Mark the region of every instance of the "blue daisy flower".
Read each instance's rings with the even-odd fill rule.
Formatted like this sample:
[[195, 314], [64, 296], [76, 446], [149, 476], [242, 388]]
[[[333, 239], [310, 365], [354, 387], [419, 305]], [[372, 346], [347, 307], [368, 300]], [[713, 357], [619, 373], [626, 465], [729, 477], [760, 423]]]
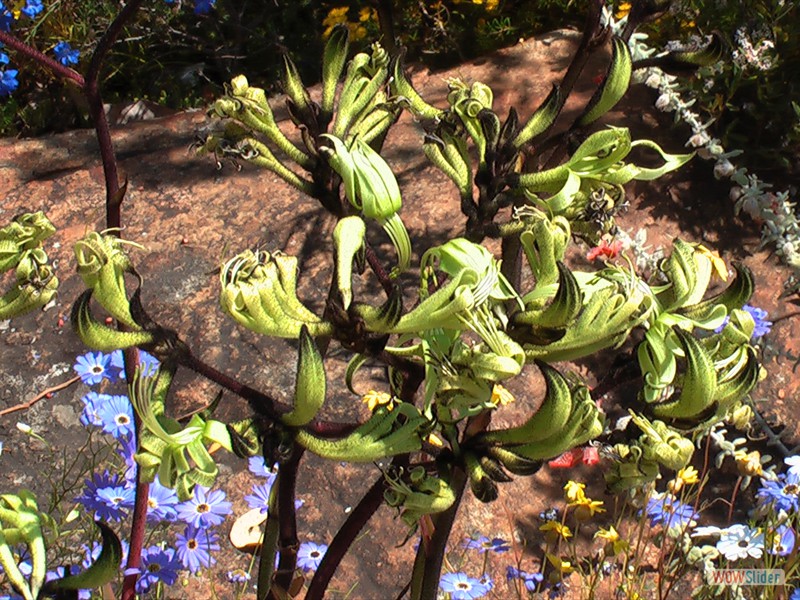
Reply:
[[199, 529], [189, 524], [183, 534], [177, 534], [175, 544], [177, 555], [184, 567], [193, 574], [198, 572], [201, 568], [208, 568], [216, 563], [216, 559], [212, 556], [211, 552], [219, 551], [220, 547], [218, 542], [219, 538], [216, 532], [206, 529]]
[[179, 519], [198, 528], [220, 525], [232, 511], [232, 503], [225, 500], [225, 492], [221, 490], [210, 491], [205, 486], [195, 485], [193, 497], [177, 505], [177, 514]]
[[317, 544], [313, 542], [305, 542], [300, 545], [297, 554], [297, 566], [305, 572], [316, 571], [324, 555], [328, 548], [326, 544]]
[[104, 379], [110, 379], [110, 375], [109, 371], [110, 365], [110, 356], [100, 352], [89, 352], [81, 356], [77, 357], [76, 362], [73, 368], [84, 384], [89, 385], [97, 385]]
[[111, 434], [114, 438], [119, 440], [124, 437], [132, 437], [135, 431], [133, 409], [127, 396], [119, 395], [115, 395], [101, 405], [97, 412], [98, 416], [102, 419], [102, 427], [104, 432]]
[[468, 576], [462, 572], [457, 573], [448, 573], [442, 576], [440, 583], [440, 587], [444, 592], [449, 593], [452, 600], [472, 600], [483, 597], [488, 591], [485, 586], [480, 580]]
[[178, 502], [178, 496], [174, 490], [161, 484], [157, 476], [149, 487], [148, 505], [147, 520], [151, 522], [160, 522], [164, 521], [171, 522], [177, 520], [177, 515], [176, 506]]
[[85, 489], [83, 494], [75, 499], [90, 512], [94, 512], [96, 519], [107, 521], [119, 521], [127, 516], [127, 509], [133, 506], [135, 494], [135, 488], [124, 485], [118, 474], [110, 475], [107, 470], [102, 473], [94, 473], [91, 480], [85, 480]]
[[164, 549], [158, 546], [152, 546], [142, 551], [141, 559], [140, 576], [136, 583], [136, 592], [142, 594], [159, 582], [172, 586], [177, 580], [182, 565], [172, 548]]

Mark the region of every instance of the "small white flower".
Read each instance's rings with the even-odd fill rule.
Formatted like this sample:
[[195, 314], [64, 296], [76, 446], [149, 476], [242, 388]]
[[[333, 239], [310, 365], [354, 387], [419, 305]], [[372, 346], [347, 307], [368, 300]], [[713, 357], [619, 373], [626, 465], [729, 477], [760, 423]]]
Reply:
[[719, 541], [717, 542], [716, 547], [725, 558], [731, 561], [748, 558], [746, 557], [759, 558], [762, 556], [764, 547], [764, 536], [762, 532], [742, 524], [736, 524], [721, 532]]
[[787, 471], [788, 474], [800, 474], [800, 455], [796, 455], [784, 459], [784, 463], [790, 468]]
[[714, 175], [717, 180], [729, 177], [735, 172], [735, 168], [731, 162], [727, 159], [724, 159], [717, 161], [714, 167]]
[[645, 81], [645, 85], [651, 88], [658, 88], [661, 83], [662, 79], [659, 74], [654, 72], [649, 75]]
[[709, 135], [704, 131], [699, 131], [689, 138], [688, 144], [692, 145], [693, 147], [698, 148], [706, 145], [710, 140]]
[[655, 107], [659, 110], [665, 112], [672, 110], [672, 100], [670, 95], [666, 93], [660, 95], [657, 99], [655, 103]]

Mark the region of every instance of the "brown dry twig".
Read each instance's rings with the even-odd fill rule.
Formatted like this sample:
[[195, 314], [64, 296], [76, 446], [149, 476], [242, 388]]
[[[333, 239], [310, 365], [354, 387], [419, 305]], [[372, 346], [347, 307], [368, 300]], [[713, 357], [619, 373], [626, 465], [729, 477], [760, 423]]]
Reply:
[[45, 390], [30, 400], [18, 404], [7, 408], [0, 411], [0, 417], [20, 410], [25, 410], [31, 408], [36, 403], [44, 398], [49, 398], [56, 392], [65, 389], [80, 380], [80, 376], [76, 376], [67, 381], [56, 385]]

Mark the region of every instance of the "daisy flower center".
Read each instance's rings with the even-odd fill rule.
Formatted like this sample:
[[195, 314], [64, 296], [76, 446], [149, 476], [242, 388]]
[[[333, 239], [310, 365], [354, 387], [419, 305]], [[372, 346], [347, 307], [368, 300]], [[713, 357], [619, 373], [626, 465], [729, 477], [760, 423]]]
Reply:
[[321, 554], [318, 550], [314, 550], [310, 552], [309, 555], [312, 558], [317, 558], [321, 556]]
[[749, 541], [743, 539], [738, 542], [738, 546], [742, 548], [747, 548], [749, 545]]
[[192, 539], [187, 542], [187, 546], [190, 550], [194, 550], [198, 548], [198, 544], [196, 539]]
[[148, 572], [152, 573], [156, 573], [160, 572], [161, 568], [161, 566], [157, 563], [152, 563], [147, 566], [147, 568]]
[[787, 495], [797, 495], [798, 493], [798, 486], [795, 484], [787, 484], [783, 489], [783, 493]]
[[206, 513], [210, 511], [210, 506], [206, 503], [201, 503], [197, 505], [197, 509], [196, 509], [198, 513]]
[[130, 423], [130, 420], [128, 416], [124, 414], [120, 414], [115, 417], [115, 421], [117, 425], [126, 425]]
[[467, 591], [471, 589], [471, 585], [469, 583], [465, 582], [459, 582], [454, 586], [458, 589]]
[[100, 374], [104, 373], [104, 369], [102, 365], [93, 365], [90, 369], [90, 371], [94, 374]]

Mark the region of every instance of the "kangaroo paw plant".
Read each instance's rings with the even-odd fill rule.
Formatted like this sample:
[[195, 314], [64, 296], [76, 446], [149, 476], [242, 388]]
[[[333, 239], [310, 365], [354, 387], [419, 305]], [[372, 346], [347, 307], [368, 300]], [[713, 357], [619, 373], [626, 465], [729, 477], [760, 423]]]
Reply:
[[[715, 274], [727, 279], [727, 268], [705, 247], [675, 239], [672, 252], [652, 273], [636, 273], [629, 260], [581, 271], [566, 259], [570, 244], [597, 241], [616, 232], [614, 217], [624, 204], [626, 183], [654, 179], [685, 164], [692, 155], [667, 153], [651, 140], [634, 140], [626, 127], [592, 127], [627, 92], [633, 67], [626, 38], [607, 36], [596, 13], [564, 79], [525, 120], [513, 107], [503, 119], [493, 108], [493, 91], [483, 83], [451, 80], [445, 107], [429, 104], [406, 77], [401, 55], [391, 56], [378, 44], [348, 60], [348, 29], [334, 28], [323, 54], [321, 99], [315, 102], [290, 58], [285, 57], [283, 87], [293, 130], [279, 125], [266, 94], [239, 74], [209, 110], [222, 127], [204, 140], [199, 153], [268, 169], [329, 212], [337, 221], [333, 231], [332, 278], [321, 315], [298, 299], [299, 260], [276, 249], [241, 252], [220, 266], [220, 307], [240, 325], [255, 333], [297, 341], [296, 379], [291, 405], [277, 401], [270, 392], [244, 386], [199, 360], [178, 333], [156, 322], [143, 308], [139, 292], [143, 281], [116, 232], [91, 233], [75, 245], [78, 270], [88, 289], [74, 304], [71, 324], [86, 346], [101, 350], [146, 350], [161, 360], [157, 371], [139, 367], [129, 374], [129, 391], [137, 416], [139, 478], [170, 486], [185, 500], [196, 486], [210, 486], [219, 473], [211, 447], [221, 447], [243, 458], [259, 455], [280, 467], [271, 493], [258, 579], [258, 598], [287, 597], [298, 573], [294, 499], [297, 471], [307, 452], [334, 461], [380, 464], [374, 485], [348, 518], [309, 583], [307, 598], [320, 598], [350, 544], [382, 502], [394, 507], [410, 533], [423, 533], [409, 584], [413, 600], [436, 598], [446, 541], [467, 487], [481, 503], [497, 500], [502, 483], [536, 474], [544, 462], [591, 441], [605, 444], [613, 458], [606, 471], [609, 489], [620, 492], [655, 480], [662, 468], [678, 470], [690, 464], [695, 437], [736, 410], [758, 380], [760, 365], [750, 341], [755, 322], [742, 308], [753, 292], [753, 276], [740, 264], [729, 287], [712, 297], [707, 292]], [[404, 110], [422, 123], [421, 147], [426, 157], [453, 182], [465, 223], [450, 240], [414, 251], [402, 217], [402, 193], [383, 148], [386, 134]], [[17, 269], [17, 287], [2, 298], [0, 317], [46, 303], [56, 286], [39, 243], [53, 230], [41, 215], [28, 215], [0, 231], [0, 267]], [[253, 413], [244, 420], [227, 423], [213, 418], [216, 404], [183, 423], [168, 415], [166, 399], [179, 368], [191, 369], [248, 401]], [[328, 389], [326, 353], [337, 344], [349, 358], [345, 386], [354, 392], [360, 367], [369, 364], [384, 366], [385, 388], [368, 396], [369, 418], [341, 423], [320, 418], [325, 402], [347, 403]], [[629, 378], [639, 391], [611, 401], [592, 391], [568, 362], [602, 352], [629, 353]], [[612, 48], [607, 73], [587, 105], [562, 133], [551, 134], [588, 52], [606, 43]], [[506, 404], [515, 377], [537, 371], [544, 380], [544, 397], [530, 399], [538, 408], [512, 427], [493, 427], [492, 416]], [[17, 587], [2, 549], [14, 538], [38, 543], [29, 501], [3, 499], [0, 559]], [[389, 257], [376, 253], [367, 234], [371, 226], [390, 240], [395, 252]], [[364, 272], [381, 286], [383, 297], [358, 293], [353, 278]], [[609, 425], [620, 417], [628, 417], [624, 440]], [[116, 329], [94, 315], [93, 303], [118, 322]], [[35, 567], [29, 597], [41, 586], [40, 567]], [[643, 166], [642, 149], [656, 155], [657, 166]], [[133, 294], [126, 288], [126, 277], [139, 283]]]

